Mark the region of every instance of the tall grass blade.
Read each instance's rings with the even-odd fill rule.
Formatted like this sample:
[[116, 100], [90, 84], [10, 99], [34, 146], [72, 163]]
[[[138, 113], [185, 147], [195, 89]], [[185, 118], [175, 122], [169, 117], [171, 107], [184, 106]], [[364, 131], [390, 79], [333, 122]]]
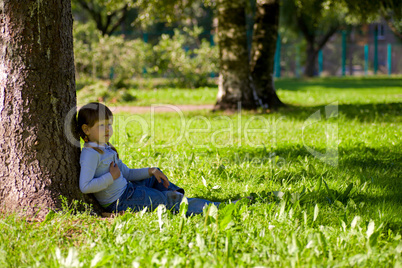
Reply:
[[314, 215], [313, 222], [315, 222], [317, 218], [319, 213], [319, 209], [318, 204], [316, 204], [314, 210]]

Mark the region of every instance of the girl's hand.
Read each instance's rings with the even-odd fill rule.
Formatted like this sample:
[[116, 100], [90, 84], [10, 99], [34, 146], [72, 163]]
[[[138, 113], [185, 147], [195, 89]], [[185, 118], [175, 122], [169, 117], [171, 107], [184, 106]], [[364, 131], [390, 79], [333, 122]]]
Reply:
[[110, 171], [111, 174], [114, 180], [115, 180], [119, 178], [121, 174], [119, 167], [113, 162], [111, 162], [109, 171]]
[[150, 176], [155, 176], [155, 177], [160, 184], [163, 180], [163, 186], [166, 188], [168, 188], [169, 184], [169, 180], [168, 179], [159, 169], [155, 168], [149, 168], [148, 171]]

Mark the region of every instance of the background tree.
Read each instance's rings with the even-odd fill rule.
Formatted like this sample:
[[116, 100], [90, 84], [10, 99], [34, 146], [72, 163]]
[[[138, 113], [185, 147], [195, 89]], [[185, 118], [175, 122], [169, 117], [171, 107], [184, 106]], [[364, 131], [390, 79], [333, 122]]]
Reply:
[[69, 0], [52, 1], [44, 3], [25, 0], [18, 1], [10, 0], [0, 0], [0, 7], [0, 77], [0, 210], [10, 212], [23, 212], [29, 215], [37, 214], [43, 216], [48, 212], [47, 208], [54, 209], [61, 208], [60, 194], [71, 200], [84, 198], [78, 187], [80, 148], [69, 142], [64, 130], [74, 127], [71, 119], [65, 123], [70, 110], [74, 110], [76, 106], [72, 29], [71, 4]]
[[276, 49], [276, 43], [278, 34], [279, 12], [279, 0], [256, 0], [256, 10], [254, 18], [251, 58], [250, 67], [254, 85], [260, 102], [260, 105], [266, 108], [271, 107], [279, 107], [284, 105], [278, 97], [276, 93], [273, 76], [274, 70], [274, 57]]
[[257, 95], [251, 83], [250, 75], [249, 56], [247, 44], [246, 17], [245, 8], [246, 10], [246, 0], [239, 1], [221, 0], [217, 2], [218, 18], [218, 36], [220, 63], [219, 86], [217, 101], [214, 109], [224, 110], [227, 109], [237, 109], [239, 101], [242, 107], [248, 109], [257, 108]]
[[276, 94], [272, 76], [278, 26], [278, 0], [256, 0], [256, 23], [254, 27], [253, 56], [250, 62], [250, 52], [247, 42], [246, 19], [246, 9], [249, 4], [248, 0], [234, 1], [221, 0], [217, 1], [204, 1], [205, 6], [201, 1], [183, 1], [171, 0], [162, 2], [137, 0], [134, 5], [139, 11], [138, 21], [145, 25], [155, 21], [166, 20], [167, 24], [178, 20], [185, 21], [188, 26], [194, 19], [194, 7], [208, 11], [214, 7], [218, 22], [218, 43], [220, 54], [219, 89], [215, 109], [237, 109], [238, 102], [242, 102], [243, 108], [254, 109], [259, 107], [272, 108], [283, 105]]
[[283, 5], [281, 8], [281, 23], [296, 32], [300, 32], [306, 41], [307, 42], [306, 55], [306, 62], [304, 71], [304, 75], [311, 78], [316, 72], [316, 65], [318, 53], [332, 36], [337, 32], [344, 23], [345, 13], [345, 9], [338, 1], [318, 0], [283, 0]]
[[239, 2], [233, 3], [224, 0], [217, 2], [218, 15], [218, 37], [219, 47], [221, 52], [220, 57], [221, 64], [220, 68], [219, 89], [215, 109], [237, 109], [237, 102], [242, 102], [242, 107], [247, 109], [266, 108], [276, 108], [284, 105], [279, 99], [275, 90], [273, 76], [273, 67], [278, 31], [279, 3], [277, 0], [257, 0], [255, 4], [256, 8], [253, 27], [253, 33], [251, 49], [251, 59], [250, 61], [246, 37], [246, 22], [244, 18], [246, 10], [246, 2], [240, 5]]

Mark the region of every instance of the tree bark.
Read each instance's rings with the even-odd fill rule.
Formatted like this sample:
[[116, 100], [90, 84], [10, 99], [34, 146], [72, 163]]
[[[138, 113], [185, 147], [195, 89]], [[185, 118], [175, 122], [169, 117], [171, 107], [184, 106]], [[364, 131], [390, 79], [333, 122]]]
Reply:
[[78, 185], [80, 147], [69, 142], [65, 133], [68, 128], [73, 126], [75, 119], [68, 119], [68, 115], [74, 115], [76, 104], [73, 49], [71, 4], [69, 0], [38, 1], [20, 0], [0, 0], [0, 7], [0, 163], [0, 211], [22, 213], [28, 216], [36, 215], [43, 216], [51, 209], [61, 209], [60, 194], [70, 201], [74, 199], [89, 200], [80, 193]]
[[253, 33], [252, 49], [250, 67], [253, 81], [257, 95], [260, 101], [260, 105], [265, 108], [277, 108], [284, 105], [278, 97], [275, 90], [273, 75], [274, 69], [274, 60], [278, 33], [279, 11], [279, 0], [257, 0], [256, 5], [256, 12]]
[[214, 110], [218, 110], [237, 109], [239, 102], [243, 109], [254, 109], [258, 107], [256, 100], [256, 94], [251, 85], [249, 59], [247, 45], [246, 22], [245, 8], [247, 4], [245, 0], [236, 1], [226, 0], [219, 0], [217, 4], [218, 8], [218, 36], [220, 59], [220, 66], [219, 87], [217, 99]]

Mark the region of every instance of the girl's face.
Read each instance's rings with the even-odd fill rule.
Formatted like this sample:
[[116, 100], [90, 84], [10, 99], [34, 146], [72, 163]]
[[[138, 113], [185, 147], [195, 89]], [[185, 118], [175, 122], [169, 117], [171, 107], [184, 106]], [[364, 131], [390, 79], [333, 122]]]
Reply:
[[108, 143], [113, 133], [112, 120], [113, 119], [105, 119], [107, 120], [102, 120], [98, 121], [91, 127], [85, 124], [82, 127], [84, 133], [88, 136], [88, 140], [91, 142], [95, 142], [98, 144], [103, 144]]

